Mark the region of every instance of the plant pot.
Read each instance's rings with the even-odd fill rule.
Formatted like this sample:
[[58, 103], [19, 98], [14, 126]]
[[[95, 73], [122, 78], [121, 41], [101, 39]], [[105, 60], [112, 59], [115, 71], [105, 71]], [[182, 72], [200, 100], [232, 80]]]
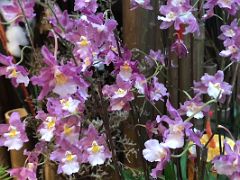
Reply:
[[[24, 155], [23, 154], [24, 150], [26, 149], [30, 149], [30, 147], [31, 147], [29, 143], [25, 143], [21, 149], [17, 151], [18, 150], [11, 150], [10, 152], [11, 166], [12, 168], [23, 167], [26, 160], [26, 156]], [[5, 115], [6, 123], [9, 123], [10, 117], [13, 112], [18, 112], [20, 115], [21, 119], [24, 119], [28, 114], [26, 110], [27, 109], [21, 108], [17, 108], [19, 109], [14, 109], [6, 112]]]

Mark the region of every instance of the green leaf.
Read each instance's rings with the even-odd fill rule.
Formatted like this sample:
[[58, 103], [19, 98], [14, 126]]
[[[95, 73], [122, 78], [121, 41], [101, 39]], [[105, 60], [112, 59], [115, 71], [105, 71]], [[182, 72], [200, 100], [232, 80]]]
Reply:
[[6, 170], [8, 169], [5, 167], [0, 166], [0, 179], [3, 180], [8, 180], [13, 178], [9, 177], [9, 174]]
[[174, 167], [174, 163], [173, 162], [169, 162], [166, 167], [164, 171], [164, 175], [166, 180], [176, 180], [176, 176]]
[[187, 158], [188, 154], [186, 153], [181, 157], [180, 161], [181, 167], [182, 177], [184, 180], [187, 179], [187, 162], [188, 156]]

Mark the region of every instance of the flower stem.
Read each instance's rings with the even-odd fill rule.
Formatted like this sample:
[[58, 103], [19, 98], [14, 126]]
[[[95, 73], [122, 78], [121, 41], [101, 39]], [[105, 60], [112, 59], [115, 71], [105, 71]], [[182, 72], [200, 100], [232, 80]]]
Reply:
[[104, 105], [103, 96], [102, 91], [101, 84], [99, 84], [98, 87], [100, 102], [101, 111], [101, 115], [103, 120], [103, 124], [106, 131], [106, 132], [108, 143], [110, 147], [112, 154], [112, 158], [115, 169], [117, 176], [117, 180], [121, 180], [121, 173], [120, 169], [118, 165], [118, 160], [114, 146], [113, 139], [112, 137], [110, 128], [109, 123], [109, 119], [107, 110], [105, 106]]

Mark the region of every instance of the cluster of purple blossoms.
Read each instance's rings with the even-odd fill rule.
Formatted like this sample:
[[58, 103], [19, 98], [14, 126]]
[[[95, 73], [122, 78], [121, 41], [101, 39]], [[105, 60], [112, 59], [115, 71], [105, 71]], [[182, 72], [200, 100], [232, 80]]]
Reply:
[[234, 19], [231, 23], [230, 25], [225, 25], [221, 26], [221, 28], [222, 34], [218, 38], [224, 41], [224, 46], [226, 49], [221, 51], [220, 54], [220, 56], [225, 57], [230, 57], [231, 61], [235, 62], [239, 62], [240, 60], [240, 40], [239, 42], [240, 36], [240, 29], [238, 25], [238, 20], [236, 19]]
[[212, 17], [214, 14], [214, 7], [218, 6], [219, 7], [223, 9], [227, 10], [228, 13], [232, 15], [235, 15], [239, 9], [240, 7], [240, 2], [237, 0], [209, 0], [204, 4], [203, 8], [207, 10], [205, 15], [202, 17], [207, 18]]
[[166, 29], [173, 25], [175, 30], [178, 31], [181, 29], [181, 25], [183, 25], [185, 26], [185, 30], [183, 33], [183, 34], [194, 33], [198, 33], [199, 31], [199, 27], [198, 23], [196, 19], [192, 13], [194, 9], [190, 4], [190, 1], [188, 0], [168, 0], [167, 3], [167, 5], [161, 5], [159, 10], [160, 12], [163, 16], [158, 16], [158, 19], [162, 21], [161, 25], [160, 26], [161, 29]]
[[[213, 76], [206, 74], [202, 77], [200, 82], [195, 82], [194, 87], [195, 97], [191, 98], [183, 103], [178, 110], [174, 108], [168, 100], [166, 104], [167, 110], [169, 115], [157, 116], [155, 122], [148, 121], [146, 124], [146, 129], [148, 134], [151, 139], [145, 142], [145, 148], [143, 151], [143, 155], [146, 160], [150, 162], [157, 162], [157, 166], [153, 169], [151, 174], [153, 178], [157, 178], [162, 171], [165, 166], [170, 159], [171, 154], [171, 150], [183, 148], [186, 142], [193, 142], [196, 146], [203, 147], [200, 140], [203, 134], [201, 131], [193, 129], [193, 125], [188, 119], [184, 121], [182, 117], [186, 116], [189, 118], [202, 119], [207, 116], [210, 110], [209, 106], [203, 103], [201, 96], [203, 94], [207, 94], [214, 99], [218, 99], [220, 102], [224, 102], [227, 95], [231, 94], [231, 87], [228, 83], [224, 82], [224, 75], [222, 71], [219, 71]], [[158, 139], [152, 139], [158, 137], [163, 141], [159, 143]]]
[[177, 54], [179, 58], [183, 58], [187, 56], [188, 52], [188, 50], [185, 44], [184, 45], [184, 40], [183, 36], [189, 33], [199, 33], [199, 26], [197, 20], [193, 14], [191, 13], [194, 11], [194, 7], [192, 7], [189, 0], [169, 0], [168, 2], [167, 0], [167, 5], [161, 5], [159, 10], [162, 15], [163, 16], [158, 16], [158, 20], [161, 20], [162, 22], [160, 26], [160, 29], [167, 29], [171, 26], [174, 25], [174, 29], [176, 30], [177, 39], [176, 40], [172, 45], [171, 47], [171, 51], [176, 53]]
[[181, 116], [178, 111], [173, 107], [168, 100], [166, 104], [169, 115], [157, 116], [156, 121], [152, 123], [148, 122], [146, 126], [148, 132], [151, 136], [159, 136], [164, 141], [160, 143], [157, 139], [151, 139], [145, 142], [145, 148], [143, 151], [143, 155], [146, 160], [150, 162], [158, 162], [156, 167], [152, 171], [151, 176], [156, 179], [162, 171], [165, 166], [170, 159], [171, 153], [171, 149], [174, 150], [174, 149], [183, 148], [185, 143], [184, 142], [186, 137], [191, 141], [193, 141], [196, 145], [201, 146], [200, 140], [202, 133], [195, 132], [192, 130], [193, 124], [189, 122], [183, 120]]
[[132, 54], [128, 50], [124, 50], [123, 58], [118, 57], [113, 62], [115, 69], [112, 74], [116, 76], [116, 84], [110, 85], [105, 85], [103, 88], [103, 93], [110, 101], [110, 106], [109, 110], [114, 111], [125, 110], [129, 110], [130, 108], [129, 102], [134, 101], [134, 96], [133, 92], [135, 88], [138, 93], [143, 95], [151, 101], [155, 102], [160, 100], [163, 101], [163, 98], [168, 96], [167, 89], [163, 84], [158, 82], [158, 77], [154, 76], [148, 80], [146, 78], [140, 71], [138, 67], [137, 61], [131, 60]]
[[231, 180], [236, 180], [240, 178], [240, 141], [236, 141], [233, 150], [225, 141], [224, 145], [225, 149], [225, 155], [220, 155], [214, 158], [213, 161], [212, 160], [214, 170], [219, 174], [228, 176]]

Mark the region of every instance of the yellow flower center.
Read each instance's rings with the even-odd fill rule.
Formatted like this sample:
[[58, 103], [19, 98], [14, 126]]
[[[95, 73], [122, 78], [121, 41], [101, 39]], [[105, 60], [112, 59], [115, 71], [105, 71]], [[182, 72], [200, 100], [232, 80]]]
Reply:
[[89, 57], [88, 56], [85, 60], [85, 63], [84, 63], [87, 67], [91, 65], [91, 62]]
[[9, 137], [13, 138], [17, 136], [17, 132], [18, 132], [15, 128], [11, 128], [10, 132], [9, 133]]
[[126, 71], [130, 71], [128, 72], [132, 71], [132, 69], [129, 65], [128, 63], [124, 63], [124, 64], [125, 65], [121, 66], [121, 70]]
[[222, 89], [220, 83], [215, 83], [213, 86], [217, 89], [223, 93], [224, 90]]
[[58, 85], [62, 85], [67, 83], [68, 79], [65, 75], [58, 70], [55, 72], [55, 78], [57, 86]]
[[122, 95], [126, 93], [126, 91], [120, 88], [115, 92], [117, 95]]
[[55, 127], [55, 124], [56, 118], [52, 117], [47, 117], [46, 121], [47, 119], [47, 123], [46, 124], [48, 129], [51, 129]]
[[68, 136], [72, 133], [72, 128], [67, 126], [65, 123], [64, 128], [64, 134]]
[[10, 76], [14, 78], [16, 78], [18, 74], [18, 73], [15, 68], [13, 69], [12, 70]]
[[70, 104], [71, 105], [69, 100], [61, 99], [63, 100], [60, 100], [61, 105], [67, 108], [70, 108]]
[[81, 45], [79, 46], [85, 47], [89, 45], [89, 42], [85, 36], [81, 36], [79, 44]]
[[166, 17], [171, 20], [174, 20], [176, 16], [177, 15], [173, 12], [169, 12]]
[[73, 161], [75, 156], [70, 152], [66, 152], [65, 158], [66, 156], [66, 161], [70, 162]]
[[101, 147], [98, 145], [96, 141], [93, 141], [91, 149], [92, 153], [96, 154], [97, 153], [101, 151]]

